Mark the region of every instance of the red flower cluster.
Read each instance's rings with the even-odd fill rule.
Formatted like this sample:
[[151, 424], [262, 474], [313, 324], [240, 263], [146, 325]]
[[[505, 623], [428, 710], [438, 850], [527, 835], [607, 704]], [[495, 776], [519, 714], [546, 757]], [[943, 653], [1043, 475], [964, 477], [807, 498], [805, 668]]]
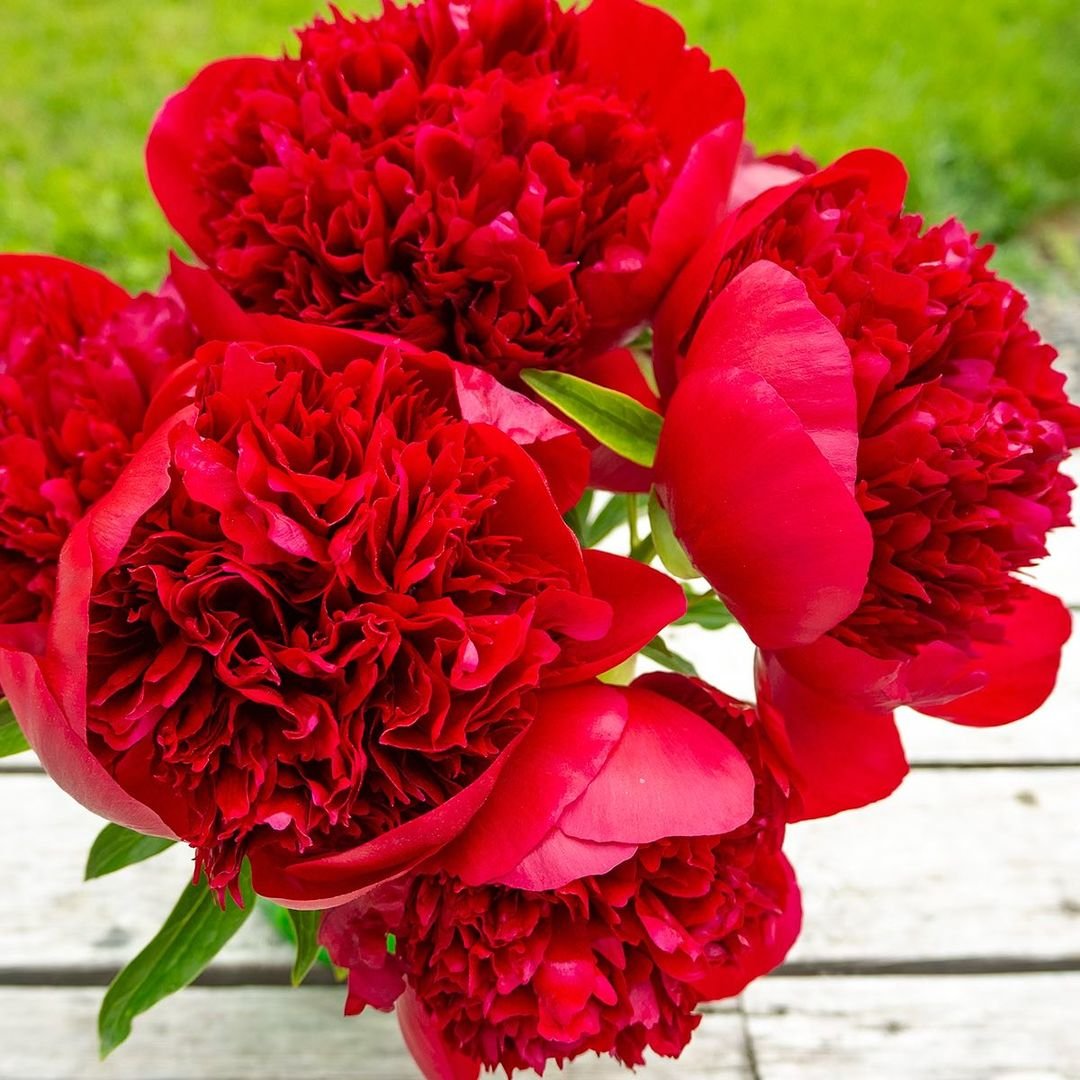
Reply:
[[611, 339], [639, 322], [690, 244], [665, 201], [671, 195], [700, 221], [716, 210], [701, 202], [711, 190], [683, 174], [697, 140], [726, 123], [725, 152], [738, 147], [743, 95], [727, 72], [711, 73], [704, 53], [688, 49], [678, 24], [633, 0], [598, 0], [583, 12], [562, 10], [553, 0], [481, 0], [468, 6], [430, 0], [401, 9], [388, 5], [375, 20], [335, 15], [300, 32], [297, 58], [229, 60], [209, 67], [164, 109], [151, 137], [147, 156], [154, 189], [174, 226], [246, 309], [390, 333], [512, 378], [524, 367], [569, 367], [587, 346]]
[[[1013, 574], [1045, 554], [1046, 531], [1068, 523], [1070, 480], [1059, 471], [1071, 447], [1080, 445], [1080, 409], [1067, 402], [1053, 352], [1024, 321], [1024, 297], [986, 267], [990, 253], [954, 221], [925, 231], [920, 218], [900, 212], [906, 176], [894, 157], [865, 150], [816, 173], [770, 166], [786, 183], [765, 190], [726, 220], [683, 272], [658, 319], [658, 374], [670, 398], [657, 464], [658, 487], [687, 550], [767, 652], [764, 665], [791, 721], [858, 709], [872, 713], [908, 703], [958, 719], [963, 713], [990, 723], [1015, 719], [1036, 707], [1051, 689], [1069, 621], [1059, 603], [1019, 583]], [[879, 797], [903, 776], [903, 754], [888, 722], [889, 765], [851, 800]], [[1018, 688], [992, 654], [1001, 642], [1037, 655]], [[714, 528], [720, 511], [748, 523], [733, 537]], [[712, 422], [710, 467], [701, 469], [703, 419]], [[839, 808], [850, 799], [830, 775], [831, 794], [820, 805]], [[736, 455], [748, 443], [762, 448], [753, 462]], [[777, 688], [781, 670], [804, 685]]]
[[646, 1047], [663, 1056], [678, 1057], [701, 1018], [693, 1010], [702, 1001], [731, 995], [782, 959], [797, 932], [800, 915], [795, 881], [781, 851], [786, 815], [784, 770], [754, 710], [700, 683], [677, 676], [649, 676], [627, 692], [648, 708], [669, 708], [676, 702], [692, 710], [734, 743], [754, 772], [753, 807], [748, 820], [721, 836], [671, 836], [643, 845], [605, 872], [564, 882], [556, 875], [539, 891], [521, 888], [518, 873], [509, 884], [469, 885], [443, 873], [392, 882], [326, 917], [322, 934], [335, 962], [350, 969], [349, 1014], [371, 1006], [388, 1009], [405, 993], [402, 1028], [430, 1077], [446, 1076], [445, 1062], [455, 1063], [453, 1076], [475, 1077], [480, 1067], [542, 1070], [549, 1059], [560, 1064], [589, 1051], [610, 1054], [628, 1066], [641, 1065]]
[[[241, 898], [248, 872], [257, 895], [320, 915], [322, 943], [349, 973], [348, 1012], [397, 1007], [405, 1038], [428, 1080], [475, 1080], [481, 1068], [538, 1069], [595, 1051], [636, 1067], [647, 1051], [677, 1057], [698, 1023], [697, 1006], [735, 993], [783, 960], [801, 925], [798, 886], [781, 850], [788, 821], [857, 806], [890, 793], [907, 769], [892, 713], [901, 704], [968, 725], [1005, 723], [1032, 712], [1051, 691], [1071, 620], [1061, 603], [1018, 580], [1068, 518], [1071, 482], [1059, 470], [1080, 430], [1050, 349], [1025, 322], [1023, 296], [988, 268], [990, 251], [954, 221], [931, 229], [902, 209], [906, 175], [890, 155], [861, 150], [822, 170], [798, 153], [758, 157], [742, 143], [742, 92], [664, 15], [633, 0], [596, 0], [582, 11], [550, 0], [426, 0], [365, 20], [334, 13], [299, 32], [298, 55], [213, 63], [163, 107], [147, 149], [156, 197], [205, 268], [174, 262], [166, 292], [134, 299], [92, 271], [42, 257], [0, 257], [0, 676], [18, 724], [50, 775], [86, 807], [125, 827], [191, 844], [198, 880]], [[686, 671], [655, 636], [687, 613], [684, 589], [648, 564], [655, 550], [674, 571], [704, 575], [759, 647], [756, 708], [679, 674], [609, 685], [640, 650]], [[626, 506], [633, 559], [584, 549]], [[632, 499], [592, 509], [588, 481], [617, 491], [653, 490], [645, 538]], [[525, 383], [567, 412], [581, 432], [517, 390]], [[655, 355], [626, 341], [651, 319]]]
[[[324, 900], [349, 891], [355, 849], [437, 808], [460, 828], [508, 749], [531, 722], [538, 688], [586, 679], [633, 653], [681, 609], [682, 597], [670, 581], [628, 560], [593, 554], [586, 563], [526, 445], [547, 442], [547, 460], [565, 475], [583, 475], [584, 452], [576, 438], [539, 407], [439, 355], [405, 355], [391, 347], [334, 367], [300, 346], [213, 343], [200, 350], [154, 400], [158, 428], [80, 524], [61, 559], [61, 583], [46, 656], [21, 658], [39, 673], [32, 686], [3, 674], [22, 721], [32, 731], [56, 726], [56, 710], [85, 735], [87, 749], [120, 791], [99, 790], [99, 805], [138, 803], [133, 823], [191, 842], [216, 888], [231, 885], [245, 856], [270, 891], [287, 891], [283, 867], [346, 853], [347, 868], [313, 893]], [[71, 748], [48, 741], [39, 749], [66, 758]], [[612, 619], [633, 595], [636, 609]]]
[[64, 540], [85, 511], [109, 489], [139, 440], [149, 399], [177, 363], [191, 355], [195, 337], [178, 302], [167, 296], [144, 295], [134, 299], [103, 276], [77, 265], [49, 257], [0, 255], [0, 624], [36, 624], [48, 616], [53, 600], [57, 560]]

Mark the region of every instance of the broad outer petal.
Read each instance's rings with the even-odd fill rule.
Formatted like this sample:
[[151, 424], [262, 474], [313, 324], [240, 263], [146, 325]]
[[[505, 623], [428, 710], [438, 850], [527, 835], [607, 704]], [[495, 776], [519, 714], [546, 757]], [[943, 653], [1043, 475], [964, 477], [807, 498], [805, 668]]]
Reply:
[[424, 1007], [412, 989], [407, 989], [398, 1001], [396, 1011], [404, 1041], [426, 1080], [476, 1080], [480, 1072], [479, 1063], [465, 1056], [445, 1038], [436, 1019]]
[[535, 719], [520, 739], [488, 799], [462, 837], [439, 858], [440, 866], [473, 886], [499, 880], [543, 842], [560, 821], [568, 807], [586, 791], [615, 750], [627, 726], [629, 711], [627, 700], [618, 688], [591, 683], [539, 695]]
[[238, 57], [219, 61], [206, 67], [182, 90], [168, 98], [155, 120], [146, 146], [146, 166], [150, 185], [168, 221], [199, 257], [208, 261], [213, 253], [213, 242], [203, 227], [202, 219], [206, 206], [199, 194], [199, 182], [194, 166], [197, 149], [205, 137], [206, 125], [235, 89], [245, 84], [256, 85], [263, 72], [273, 69], [274, 61], [261, 57]]
[[752, 935], [745, 950], [740, 952], [733, 963], [723, 963], [694, 985], [704, 1000], [712, 1001], [736, 996], [751, 982], [773, 970], [784, 960], [797, 938], [802, 924], [802, 909], [800, 892], [793, 868], [782, 853], [777, 856], [775, 873], [785, 887], [783, 906], [778, 918], [770, 921], [757, 933]]
[[[1004, 640], [992, 644], [976, 643], [974, 657], [962, 657], [960, 672], [973, 674], [984, 683], [980, 689], [942, 704], [914, 704], [920, 711], [961, 724], [973, 726], [995, 726], [1015, 721], [1032, 713], [1047, 699], [1055, 685], [1063, 647], [1071, 634], [1071, 615], [1058, 598], [1027, 586], [1019, 592], [1013, 611], [1002, 619], [1005, 625]], [[932, 648], [914, 662], [910, 678], [916, 690], [920, 681], [933, 686], [936, 680], [930, 668], [936, 665], [936, 657]]]
[[92, 811], [137, 831], [170, 837], [174, 835], [157, 814], [123, 790], [94, 757], [86, 743], [86, 658], [89, 599], [94, 582], [114, 563], [136, 520], [160, 498], [169, 484], [169, 436], [173, 428], [191, 414], [184, 409], [150, 436], [125, 468], [110, 492], [78, 523], [64, 547], [59, 560], [56, 603], [48, 628], [46, 653], [39, 657], [11, 650], [0, 651], [0, 680], [7, 690], [15, 714], [27, 738], [54, 780], [78, 801]]
[[665, 628], [686, 613], [686, 597], [681, 587], [668, 576], [629, 558], [590, 549], [582, 554], [594, 596], [610, 604], [614, 612], [611, 631], [596, 642], [564, 643], [558, 669], [545, 675], [545, 686], [553, 687], [582, 681], [610, 670], [637, 652]]
[[681, 382], [671, 401], [660, 438], [655, 470], [657, 491], [691, 560], [721, 595], [751, 637], [763, 648], [785, 648], [814, 641], [853, 612], [862, 597], [873, 548], [870, 527], [845, 483], [821, 453], [795, 413], [761, 375], [743, 370], [699, 370]]
[[850, 350], [837, 328], [812, 304], [804, 284], [790, 272], [768, 261], [759, 261], [746, 268], [721, 291], [701, 320], [681, 373], [684, 378], [694, 373], [723, 369], [742, 369], [762, 376], [799, 418], [802, 425], [850, 491], [854, 491], [859, 440], [855, 385]]
[[569, 882], [586, 877], [603, 875], [633, 856], [639, 848], [636, 844], [600, 843], [572, 838], [556, 826], [513, 870], [499, 876], [496, 883], [510, 887], [532, 891], [542, 891], [560, 888]]
[[558, 826], [569, 836], [589, 841], [646, 844], [668, 837], [723, 835], [746, 823], [754, 809], [754, 776], [745, 759], [732, 742], [701, 716], [666, 697], [636, 686], [622, 690], [630, 709], [626, 729], [610, 757], [583, 794], [563, 815]]
[[38, 659], [26, 653], [0, 649], [0, 679], [21, 729], [50, 777], [73, 798], [92, 812], [111, 821], [142, 833], [172, 838], [173, 834], [154, 812], [128, 795], [106, 771], [90, 750], [86, 741], [84, 719], [82, 732], [75, 729], [46, 683]]
[[883, 799], [898, 787], [909, 769], [892, 712], [858, 706], [841, 698], [822, 695], [793, 678], [769, 654], [759, 654], [757, 672], [759, 710], [773, 710], [782, 721], [787, 738], [794, 783], [791, 820], [824, 817]]

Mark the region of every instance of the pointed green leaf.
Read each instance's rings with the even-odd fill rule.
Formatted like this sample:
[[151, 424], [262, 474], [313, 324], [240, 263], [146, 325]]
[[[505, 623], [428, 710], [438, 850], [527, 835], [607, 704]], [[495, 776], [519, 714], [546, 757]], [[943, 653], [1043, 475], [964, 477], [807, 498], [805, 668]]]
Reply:
[[88, 858], [85, 874], [85, 880], [95, 879], [148, 859], [171, 847], [176, 841], [157, 837], [147, 836], [114, 824], [105, 826], [94, 842]]
[[291, 909], [287, 912], [292, 925], [296, 946], [296, 955], [290, 978], [294, 987], [299, 987], [304, 981], [319, 957], [320, 949], [318, 935], [323, 913], [316, 911], [300, 911]]
[[641, 654], [652, 660], [667, 669], [686, 676], [697, 677], [698, 673], [692, 662], [670, 649], [660, 637], [656, 637], [647, 645], [641, 649]]
[[653, 490], [649, 496], [648, 510], [652, 539], [656, 551], [665, 567], [673, 576], [683, 579], [694, 579], [702, 576], [694, 566], [681, 544], [675, 535], [668, 515]]
[[255, 901], [249, 867], [245, 864], [239, 881], [244, 907], [238, 907], [230, 896], [223, 911], [217, 898], [204, 881], [186, 889], [160, 931], [139, 955], [118, 974], [106, 993], [99, 1016], [100, 1053], [103, 1059], [129, 1037], [134, 1018], [150, 1009], [161, 1000], [189, 985], [207, 966], [251, 914]]
[[676, 625], [698, 625], [708, 630], [718, 630], [736, 622], [735, 618], [713, 591], [699, 595], [684, 586], [687, 597], [687, 613], [676, 621]]
[[601, 387], [578, 377], [555, 371], [527, 370], [522, 373], [523, 380], [542, 397], [612, 450], [631, 461], [646, 467], [653, 465], [663, 419], [627, 395]]
[[30, 748], [17, 723], [10, 705], [6, 699], [0, 699], [0, 759], [25, 752]]

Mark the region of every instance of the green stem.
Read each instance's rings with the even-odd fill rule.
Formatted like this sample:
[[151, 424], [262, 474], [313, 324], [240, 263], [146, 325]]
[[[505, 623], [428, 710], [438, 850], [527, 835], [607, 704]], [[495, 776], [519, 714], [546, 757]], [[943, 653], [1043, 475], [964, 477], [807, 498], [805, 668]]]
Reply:
[[627, 516], [628, 520], [631, 555], [640, 542], [640, 538], [638, 530], [638, 496], [632, 493], [627, 495]]

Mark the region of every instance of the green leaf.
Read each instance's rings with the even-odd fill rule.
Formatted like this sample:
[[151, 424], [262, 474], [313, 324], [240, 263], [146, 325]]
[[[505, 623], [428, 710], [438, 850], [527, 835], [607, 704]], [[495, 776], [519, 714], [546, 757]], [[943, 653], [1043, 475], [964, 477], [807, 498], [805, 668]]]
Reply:
[[16, 721], [10, 705], [6, 699], [0, 699], [0, 758], [10, 757], [27, 751], [30, 747]]
[[660, 637], [656, 637], [651, 642], [641, 649], [641, 654], [669, 670], [688, 676], [697, 677], [698, 673], [692, 662], [670, 649]]
[[564, 515], [564, 520], [583, 544], [588, 525], [588, 519], [595, 493], [593, 489], [586, 489], [580, 501]]
[[226, 907], [222, 909], [214, 892], [203, 882], [186, 889], [160, 931], [139, 955], [118, 974], [106, 993], [99, 1016], [100, 1053], [103, 1059], [129, 1037], [134, 1018], [150, 1009], [161, 1000], [189, 985], [206, 967], [251, 914], [255, 901], [249, 866], [245, 863], [240, 879], [243, 906], [239, 908], [230, 896], [226, 900]]
[[288, 914], [296, 941], [296, 955], [291, 974], [292, 985], [297, 988], [302, 984], [319, 958], [320, 948], [318, 937], [322, 916], [320, 911], [301, 911], [289, 909]]
[[681, 544], [675, 535], [668, 515], [653, 490], [650, 494], [648, 505], [648, 512], [653, 543], [656, 551], [665, 567], [673, 576], [683, 579], [696, 579], [702, 576], [694, 566]]
[[522, 372], [522, 379], [542, 397], [612, 450], [631, 461], [646, 467], [653, 465], [663, 419], [627, 395], [602, 387], [566, 373], [533, 369]]
[[686, 614], [676, 621], [676, 625], [698, 625], [708, 630], [718, 630], [736, 622], [735, 618], [718, 597], [712, 591], [698, 595], [684, 585], [688, 604]]
[[89, 880], [101, 877], [155, 856], [173, 845], [175, 841], [141, 834], [114, 824], [107, 824], [97, 837], [90, 851], [85, 872], [85, 879]]

